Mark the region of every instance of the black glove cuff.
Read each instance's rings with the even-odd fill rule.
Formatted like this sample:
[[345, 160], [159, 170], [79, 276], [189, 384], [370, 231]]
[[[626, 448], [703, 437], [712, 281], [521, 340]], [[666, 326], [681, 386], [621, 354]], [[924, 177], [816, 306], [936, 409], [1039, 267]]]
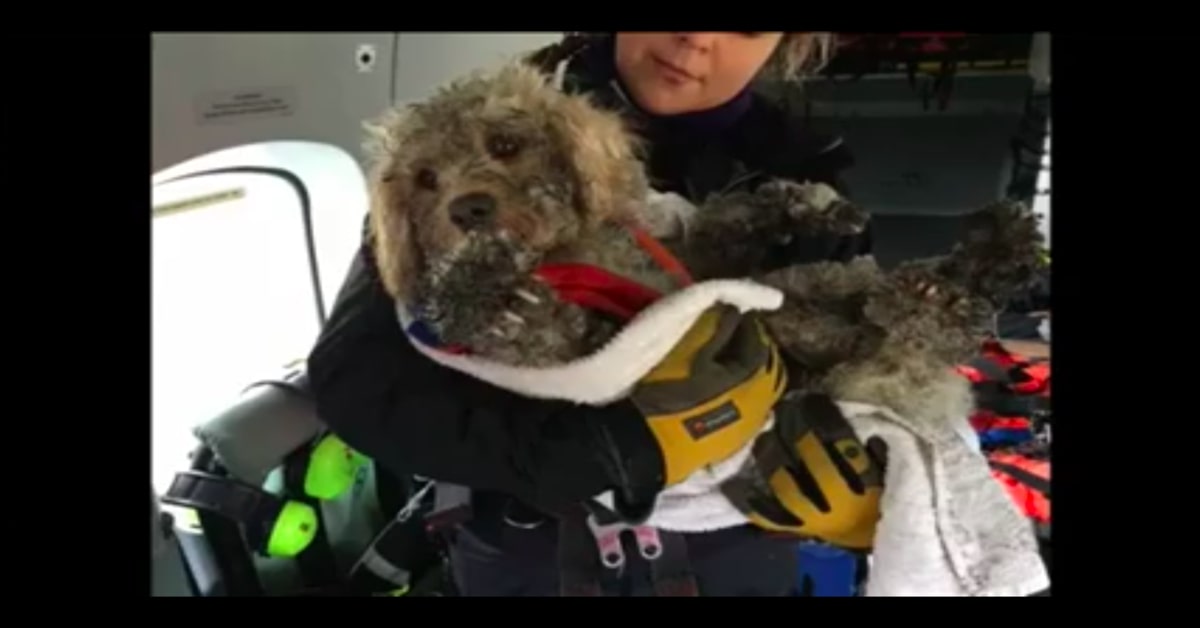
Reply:
[[645, 520], [651, 512], [658, 494], [665, 486], [665, 462], [660, 448], [643, 415], [630, 402], [624, 401], [611, 407], [593, 423], [598, 437], [603, 461], [614, 488], [614, 506], [618, 515], [627, 521], [636, 523]]

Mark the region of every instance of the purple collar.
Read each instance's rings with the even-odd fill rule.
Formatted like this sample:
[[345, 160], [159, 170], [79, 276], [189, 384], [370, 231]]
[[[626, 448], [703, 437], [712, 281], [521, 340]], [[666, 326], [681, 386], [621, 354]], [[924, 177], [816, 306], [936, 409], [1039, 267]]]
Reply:
[[752, 96], [749, 89], [745, 89], [730, 100], [723, 104], [708, 110], [669, 116], [657, 117], [662, 123], [676, 129], [711, 135], [720, 133], [731, 127], [735, 123], [751, 108]]

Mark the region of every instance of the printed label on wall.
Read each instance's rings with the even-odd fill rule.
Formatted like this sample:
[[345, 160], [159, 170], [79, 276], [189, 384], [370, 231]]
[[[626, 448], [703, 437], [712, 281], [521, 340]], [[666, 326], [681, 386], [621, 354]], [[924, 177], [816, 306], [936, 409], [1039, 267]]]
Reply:
[[199, 124], [227, 123], [274, 117], [286, 117], [294, 114], [296, 106], [295, 90], [290, 87], [274, 87], [267, 88], [217, 92], [201, 95], [195, 105]]

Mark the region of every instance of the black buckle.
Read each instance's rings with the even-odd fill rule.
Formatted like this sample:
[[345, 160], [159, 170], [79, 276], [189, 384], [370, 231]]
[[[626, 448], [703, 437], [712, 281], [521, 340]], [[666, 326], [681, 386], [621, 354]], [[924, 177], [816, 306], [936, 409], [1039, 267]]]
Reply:
[[425, 517], [426, 530], [431, 533], [442, 532], [466, 522], [473, 516], [471, 490], [467, 487], [439, 482], [435, 484], [434, 489], [435, 495], [433, 508]]
[[210, 513], [243, 525], [249, 544], [254, 547], [261, 547], [270, 535], [272, 524], [284, 505], [280, 498], [252, 485], [229, 478], [194, 470], [178, 472], [171, 485], [160, 500], [164, 503]]

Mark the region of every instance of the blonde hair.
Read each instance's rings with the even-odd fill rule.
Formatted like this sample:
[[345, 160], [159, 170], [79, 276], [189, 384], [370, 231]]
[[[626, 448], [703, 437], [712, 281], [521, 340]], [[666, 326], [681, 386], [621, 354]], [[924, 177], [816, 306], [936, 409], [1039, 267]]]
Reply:
[[785, 80], [802, 80], [820, 72], [828, 63], [834, 54], [835, 34], [828, 32], [790, 32], [785, 33], [773, 56], [764, 68], [764, 72], [774, 72], [776, 76]]

